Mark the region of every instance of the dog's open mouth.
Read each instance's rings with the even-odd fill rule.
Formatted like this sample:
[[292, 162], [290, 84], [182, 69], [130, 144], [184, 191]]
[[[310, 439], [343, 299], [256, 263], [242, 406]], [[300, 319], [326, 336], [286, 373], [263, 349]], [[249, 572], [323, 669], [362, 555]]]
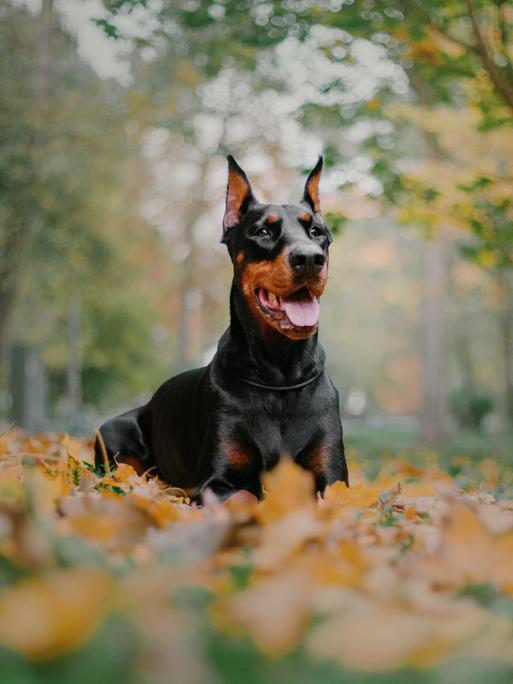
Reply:
[[286, 328], [292, 326], [298, 328], [312, 328], [317, 326], [319, 322], [320, 311], [319, 298], [312, 295], [307, 287], [304, 287], [288, 296], [279, 296], [263, 288], [257, 288], [255, 293], [259, 304], [264, 313], [276, 320], [279, 320], [282, 328]]

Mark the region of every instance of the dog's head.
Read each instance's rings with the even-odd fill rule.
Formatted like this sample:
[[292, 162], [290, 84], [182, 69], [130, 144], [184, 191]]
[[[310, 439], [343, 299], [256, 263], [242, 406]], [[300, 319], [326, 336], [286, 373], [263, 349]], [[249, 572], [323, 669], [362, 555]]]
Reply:
[[248, 307], [264, 332], [271, 327], [292, 340], [308, 338], [317, 331], [319, 320], [319, 301], [326, 284], [328, 272], [328, 251], [332, 238], [321, 214], [318, 188], [323, 163], [321, 157], [307, 178], [301, 203], [294, 205], [262, 204], [254, 196], [248, 178], [233, 157], [228, 156], [228, 180], [222, 242], [227, 245], [234, 267], [235, 284], [246, 300]]

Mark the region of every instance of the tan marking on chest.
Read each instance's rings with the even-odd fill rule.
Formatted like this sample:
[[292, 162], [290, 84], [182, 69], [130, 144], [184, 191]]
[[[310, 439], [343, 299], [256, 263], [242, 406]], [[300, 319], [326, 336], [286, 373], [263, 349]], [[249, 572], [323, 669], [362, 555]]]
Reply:
[[313, 475], [317, 477], [325, 474], [328, 457], [327, 451], [325, 447], [318, 447], [312, 451], [307, 460], [307, 468], [311, 471]]
[[226, 454], [227, 452], [227, 459], [228, 465], [238, 470], [249, 467], [251, 464], [251, 458], [242, 448], [239, 444], [232, 440], [228, 440]]

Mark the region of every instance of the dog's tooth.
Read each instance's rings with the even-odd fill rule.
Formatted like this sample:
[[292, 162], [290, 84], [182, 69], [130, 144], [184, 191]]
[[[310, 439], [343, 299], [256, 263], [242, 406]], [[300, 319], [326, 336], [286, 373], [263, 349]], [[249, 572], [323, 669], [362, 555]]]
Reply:
[[269, 301], [269, 303], [272, 308], [277, 308], [278, 304], [277, 298], [275, 294], [271, 292], [269, 292], [269, 297], [268, 295]]

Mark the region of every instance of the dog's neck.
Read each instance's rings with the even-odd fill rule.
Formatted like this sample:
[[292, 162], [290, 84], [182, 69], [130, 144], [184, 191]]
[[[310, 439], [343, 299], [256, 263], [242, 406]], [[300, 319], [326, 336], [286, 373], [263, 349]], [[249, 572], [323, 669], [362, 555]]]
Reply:
[[232, 375], [272, 386], [292, 385], [310, 379], [323, 370], [325, 358], [324, 351], [317, 338], [317, 333], [303, 340], [291, 340], [269, 326], [269, 330], [263, 335], [256, 321], [248, 309], [245, 297], [241, 293], [236, 284], [232, 283], [230, 298], [230, 325], [221, 338], [218, 347], [218, 360]]

